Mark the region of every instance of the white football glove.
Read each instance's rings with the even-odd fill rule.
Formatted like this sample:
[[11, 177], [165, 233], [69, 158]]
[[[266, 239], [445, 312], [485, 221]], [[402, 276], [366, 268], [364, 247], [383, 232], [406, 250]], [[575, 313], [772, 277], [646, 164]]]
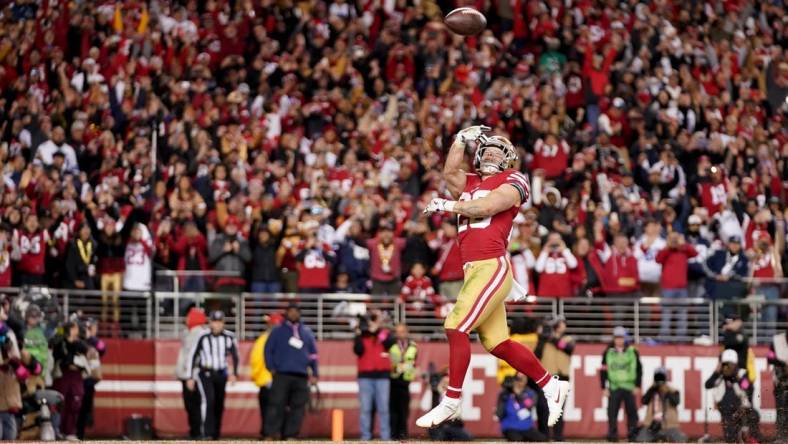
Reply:
[[426, 207], [423, 212], [426, 216], [437, 212], [444, 212], [452, 210], [456, 202], [441, 198], [433, 198]]
[[463, 143], [466, 143], [470, 141], [474, 141], [480, 138], [484, 133], [484, 132], [491, 131], [490, 127], [480, 125], [476, 125], [464, 129], [457, 133], [456, 139]]
[[512, 285], [510, 292], [505, 299], [505, 302], [521, 302], [526, 301], [528, 297], [528, 293], [526, 288], [522, 287], [517, 281], [513, 280]]

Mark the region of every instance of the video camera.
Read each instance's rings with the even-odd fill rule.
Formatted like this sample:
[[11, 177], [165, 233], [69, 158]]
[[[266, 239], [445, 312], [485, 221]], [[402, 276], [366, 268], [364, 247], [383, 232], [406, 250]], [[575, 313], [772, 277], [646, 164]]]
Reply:
[[654, 384], [659, 386], [660, 385], [666, 384], [667, 380], [667, 373], [666, 369], [662, 368], [660, 368], [655, 370], [654, 377]]
[[370, 332], [369, 327], [371, 322], [378, 322], [381, 316], [376, 312], [370, 312], [372, 313], [361, 314], [357, 315], [358, 321], [358, 327], [362, 333], [365, 332]]

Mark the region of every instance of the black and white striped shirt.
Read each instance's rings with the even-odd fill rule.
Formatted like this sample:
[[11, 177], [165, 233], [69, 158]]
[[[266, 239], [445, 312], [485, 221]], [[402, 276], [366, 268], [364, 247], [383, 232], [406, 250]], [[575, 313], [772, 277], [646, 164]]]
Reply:
[[234, 334], [227, 330], [223, 330], [220, 334], [215, 335], [209, 330], [197, 340], [192, 350], [188, 364], [188, 374], [196, 377], [196, 371], [205, 370], [221, 371], [226, 370], [228, 366], [227, 359], [228, 355], [231, 356], [233, 363], [233, 375], [238, 376], [238, 370], [239, 360], [238, 349], [236, 339]]

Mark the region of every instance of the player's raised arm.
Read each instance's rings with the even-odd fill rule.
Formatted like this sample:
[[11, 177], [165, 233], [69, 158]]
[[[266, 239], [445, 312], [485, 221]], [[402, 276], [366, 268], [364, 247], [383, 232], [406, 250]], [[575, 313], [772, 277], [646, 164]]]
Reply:
[[459, 198], [465, 187], [466, 181], [466, 172], [463, 168], [466, 143], [478, 139], [485, 132], [491, 129], [485, 126], [471, 126], [460, 131], [456, 136], [449, 150], [444, 166], [443, 173], [443, 177], [446, 182], [448, 190], [453, 198]]
[[484, 197], [477, 199], [465, 201], [455, 201], [437, 198], [432, 200], [425, 210], [425, 213], [441, 212], [453, 212], [471, 218], [478, 218], [489, 217], [516, 206], [520, 206], [526, 196], [521, 189], [518, 189], [516, 185], [509, 183], [505, 183], [500, 186]]

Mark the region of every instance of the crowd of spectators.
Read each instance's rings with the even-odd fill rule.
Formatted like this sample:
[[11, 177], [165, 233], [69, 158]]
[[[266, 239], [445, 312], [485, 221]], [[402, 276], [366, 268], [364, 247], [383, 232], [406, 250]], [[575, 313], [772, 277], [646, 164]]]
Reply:
[[[162, 269], [226, 272], [216, 279], [197, 273], [181, 279], [181, 289], [231, 291], [369, 292], [403, 298], [414, 309], [439, 312], [462, 276], [455, 240], [456, 230], [439, 215], [421, 218], [421, 209], [432, 196], [443, 193], [441, 163], [455, 132], [470, 124], [485, 124], [511, 139], [521, 155], [517, 167], [531, 178], [531, 199], [518, 218], [510, 245], [517, 279], [542, 296], [659, 294], [666, 297], [701, 296], [740, 298], [749, 291], [741, 278], [782, 276], [786, 184], [788, 61], [785, 53], [788, 19], [781, 3], [735, 0], [682, 3], [665, 0], [608, 2], [556, 1], [470, 2], [488, 17], [488, 29], [468, 39], [450, 33], [439, 19], [456, 4], [444, 1], [165, 1], [24, 1], [0, 2], [0, 158], [3, 168], [0, 238], [0, 285], [35, 284], [104, 291], [103, 321], [118, 318], [117, 291], [151, 289], [151, 263]], [[758, 287], [769, 299], [779, 298], [780, 286]], [[777, 317], [777, 309], [765, 312], [766, 321]], [[678, 332], [686, 329], [685, 318], [678, 318]]]

